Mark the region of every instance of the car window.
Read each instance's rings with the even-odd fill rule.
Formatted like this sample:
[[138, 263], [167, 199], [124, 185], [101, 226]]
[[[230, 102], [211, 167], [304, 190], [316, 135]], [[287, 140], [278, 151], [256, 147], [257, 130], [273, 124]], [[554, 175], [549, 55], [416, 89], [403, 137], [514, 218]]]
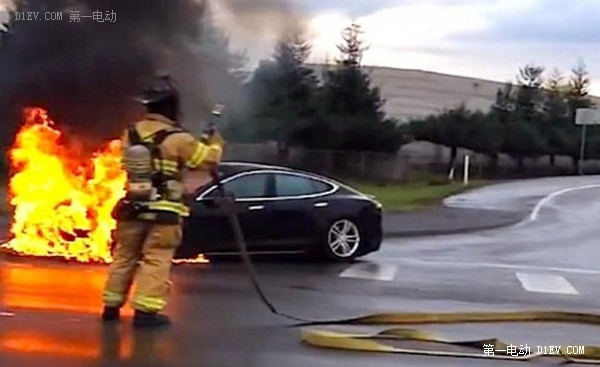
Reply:
[[295, 196], [316, 194], [325, 192], [331, 189], [331, 186], [325, 183], [307, 178], [293, 175], [285, 175], [281, 174], [275, 176], [275, 181], [277, 196]]
[[[226, 191], [232, 193], [237, 198], [257, 198], [266, 197], [268, 177], [268, 174], [251, 174], [249, 175], [242, 176], [225, 183], [223, 186]], [[218, 196], [217, 190], [213, 190], [207, 197], [213, 197]]]
[[234, 194], [236, 198], [258, 198], [266, 196], [266, 192], [268, 175], [264, 174], [253, 174], [249, 175], [243, 176], [226, 183], [224, 187], [226, 191]]

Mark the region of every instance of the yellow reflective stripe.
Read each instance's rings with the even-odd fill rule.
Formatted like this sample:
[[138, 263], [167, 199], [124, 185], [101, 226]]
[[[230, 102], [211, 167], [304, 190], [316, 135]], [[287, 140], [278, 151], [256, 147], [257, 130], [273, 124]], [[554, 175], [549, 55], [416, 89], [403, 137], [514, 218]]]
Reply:
[[206, 157], [208, 153], [208, 147], [205, 145], [198, 142], [196, 142], [196, 148], [194, 153], [186, 165], [190, 168], [195, 168], [199, 166], [203, 161]]
[[165, 307], [167, 302], [163, 299], [158, 297], [142, 296], [136, 296], [134, 303], [136, 309], [147, 312], [156, 312], [161, 311]]
[[182, 216], [189, 216], [189, 208], [185, 205], [181, 203], [172, 202], [162, 200], [164, 201], [158, 201], [149, 203], [148, 208], [151, 210], [169, 211], [174, 212]]
[[164, 160], [154, 159], [153, 162], [156, 169], [162, 169], [163, 172], [168, 173], [175, 174], [179, 172], [179, 166], [178, 162], [169, 160]]
[[142, 220], [156, 220], [157, 218], [157, 214], [155, 213], [141, 213], [143, 214], [139, 214], [137, 218], [141, 219]]
[[167, 167], [173, 169], [177, 169], [179, 165], [177, 161], [170, 160], [164, 159], [154, 159], [153, 161], [156, 166], [160, 166]]
[[125, 295], [120, 293], [109, 291], [104, 291], [103, 296], [103, 300], [104, 304], [110, 307], [118, 307], [122, 306], [125, 300]]

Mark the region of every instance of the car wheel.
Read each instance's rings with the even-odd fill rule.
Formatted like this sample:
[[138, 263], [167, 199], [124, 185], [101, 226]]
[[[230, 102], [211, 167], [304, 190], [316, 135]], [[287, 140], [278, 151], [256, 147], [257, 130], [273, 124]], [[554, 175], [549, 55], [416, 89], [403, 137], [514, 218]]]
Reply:
[[327, 230], [325, 245], [325, 254], [331, 259], [339, 261], [344, 261], [351, 260], [358, 256], [362, 242], [361, 233], [358, 225], [350, 219], [339, 219], [331, 224]]

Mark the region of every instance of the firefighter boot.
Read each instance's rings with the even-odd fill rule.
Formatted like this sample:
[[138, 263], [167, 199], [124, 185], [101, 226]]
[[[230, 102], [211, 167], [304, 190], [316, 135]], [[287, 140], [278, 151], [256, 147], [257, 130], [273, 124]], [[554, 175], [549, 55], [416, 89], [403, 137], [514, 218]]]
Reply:
[[118, 321], [120, 318], [120, 309], [116, 307], [108, 307], [107, 305], [104, 309], [102, 316], [102, 321], [107, 322]]
[[167, 326], [170, 324], [170, 320], [168, 316], [156, 313], [152, 313], [136, 310], [134, 315], [134, 319], [133, 321], [134, 327], [141, 328], [150, 328]]

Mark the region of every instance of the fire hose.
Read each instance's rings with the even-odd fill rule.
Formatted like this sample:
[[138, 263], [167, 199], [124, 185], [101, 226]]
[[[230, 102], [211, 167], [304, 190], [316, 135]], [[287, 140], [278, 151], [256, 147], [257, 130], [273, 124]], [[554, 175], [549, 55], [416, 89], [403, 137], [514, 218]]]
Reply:
[[[519, 361], [527, 361], [542, 357], [554, 357], [563, 359], [567, 363], [592, 364], [600, 364], [600, 345], [577, 346], [576, 353], [569, 353], [568, 347], [562, 346], [552, 354], [534, 349], [534, 353], [516, 352], [517, 347], [495, 338], [468, 340], [453, 340], [431, 332], [417, 329], [391, 328], [374, 333], [351, 333], [306, 327], [316, 326], [344, 325], [348, 326], [387, 325], [447, 324], [516, 322], [523, 323], [537, 322], [570, 323], [600, 325], [600, 314], [546, 311], [498, 312], [399, 313], [389, 313], [373, 314], [360, 317], [335, 320], [311, 320], [280, 312], [268, 298], [262, 288], [248, 251], [247, 246], [238, 217], [240, 210], [233, 196], [227, 193], [220, 179], [218, 169], [215, 167], [210, 170], [211, 177], [216, 186], [219, 197], [218, 205], [226, 214], [243, 262], [253, 286], [261, 300], [271, 313], [297, 323], [292, 326], [303, 327], [301, 331], [301, 339], [305, 344], [316, 347], [341, 350], [459, 358], [496, 359]], [[384, 341], [413, 341], [478, 350], [478, 352], [462, 352], [439, 349], [431, 350], [402, 348], [381, 342]], [[218, 105], [213, 112], [213, 118], [204, 135], [205, 139], [216, 132], [224, 106]]]
[[[306, 323], [314, 322], [278, 311], [265, 294], [258, 279], [257, 272], [253, 265], [248, 251], [247, 246], [239, 220], [238, 214], [239, 210], [234, 198], [225, 191], [219, 176], [218, 168], [214, 167], [210, 169], [211, 178], [215, 184], [217, 189], [219, 200], [217, 204], [227, 215], [230, 226], [234, 236], [234, 240], [239, 249], [241, 258], [246, 268], [252, 284], [262, 301], [272, 313], [294, 321]], [[217, 131], [224, 107], [223, 105], [217, 105], [212, 112], [212, 118], [209, 124], [208, 129], [204, 132], [202, 140], [206, 141]]]

